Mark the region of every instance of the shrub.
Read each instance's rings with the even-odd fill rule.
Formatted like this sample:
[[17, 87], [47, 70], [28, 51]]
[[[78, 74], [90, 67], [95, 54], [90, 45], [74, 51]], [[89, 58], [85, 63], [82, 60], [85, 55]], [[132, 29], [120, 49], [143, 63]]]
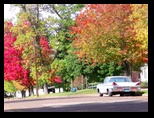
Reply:
[[143, 83], [142, 81], [140, 87], [143, 88], [148, 88], [148, 81], [144, 81]]

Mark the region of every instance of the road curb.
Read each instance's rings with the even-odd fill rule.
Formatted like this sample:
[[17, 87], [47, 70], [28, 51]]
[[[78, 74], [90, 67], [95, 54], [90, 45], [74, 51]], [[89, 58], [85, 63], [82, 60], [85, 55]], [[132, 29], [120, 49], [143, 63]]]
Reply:
[[[99, 94], [85, 94], [83, 95], [75, 95], [61, 96], [50, 96], [46, 97], [32, 98], [27, 98], [25, 99], [24, 97], [24, 101], [25, 100], [36, 99], [42, 99], [55, 98], [68, 97], [73, 97], [86, 96], [99, 96]], [[17, 100], [23, 100], [22, 98], [18, 98], [20, 99], [11, 99], [7, 100], [9, 99], [4, 99], [4, 101], [8, 101]], [[141, 94], [143, 95], [138, 95], [141, 96], [148, 96], [148, 94]], [[137, 94], [136, 96], [138, 96]], [[107, 96], [107, 95], [106, 94], [106, 96]], [[115, 96], [115, 95], [114, 94], [114, 96]]]
[[144, 94], [141, 96], [148, 96], [148, 94]]

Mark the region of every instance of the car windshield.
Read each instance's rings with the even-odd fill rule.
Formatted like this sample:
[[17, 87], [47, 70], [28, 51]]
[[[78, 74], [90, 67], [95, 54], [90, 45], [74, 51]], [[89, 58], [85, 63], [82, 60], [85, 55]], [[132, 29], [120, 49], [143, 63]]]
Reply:
[[129, 78], [111, 78], [109, 82], [131, 82], [131, 79]]

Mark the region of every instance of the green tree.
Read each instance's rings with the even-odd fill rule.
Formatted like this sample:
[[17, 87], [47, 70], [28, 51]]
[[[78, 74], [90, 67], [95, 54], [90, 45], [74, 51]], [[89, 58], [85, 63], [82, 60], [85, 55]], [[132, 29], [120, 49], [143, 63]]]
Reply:
[[14, 85], [12, 81], [8, 81], [4, 80], [4, 89], [5, 91], [13, 93], [17, 91], [17, 90]]
[[53, 74], [51, 70], [50, 65], [53, 61], [54, 59], [52, 56], [53, 53], [49, 44], [49, 39], [45, 38], [48, 37], [49, 37], [47, 32], [47, 27], [45, 26], [47, 23], [44, 19], [42, 15], [43, 5], [41, 4], [19, 4], [17, 5], [12, 5], [20, 8], [20, 11], [17, 18], [17, 22], [13, 30], [16, 33], [17, 37], [16, 45], [20, 45], [24, 46], [23, 56], [22, 57], [24, 62], [26, 62], [22, 65], [26, 68], [29, 68], [30, 70], [31, 71], [29, 76], [35, 81], [37, 94], [38, 97], [38, 87], [43, 85], [44, 84], [45, 85], [44, 89], [45, 93], [48, 93], [48, 89], [46, 85], [46, 84], [51, 82], [49, 81], [53, 78], [54, 78], [52, 74]]
[[[68, 27], [72, 26], [74, 23], [73, 17], [75, 17], [77, 13], [83, 6], [82, 4], [60, 4], [56, 5], [56, 4], [54, 5], [48, 5], [48, 6], [51, 10], [51, 12], [55, 14], [58, 17], [49, 17], [48, 20], [49, 20], [51, 24], [53, 24], [51, 28], [50, 29], [57, 35], [54, 35], [49, 36], [54, 39], [50, 41], [51, 46], [53, 47], [55, 51], [55, 55], [54, 55], [56, 59], [53, 64], [54, 65], [59, 65], [58, 68], [57, 75], [60, 75], [63, 79], [63, 84], [67, 89], [69, 86], [70, 81], [71, 83], [71, 79], [73, 79], [77, 76], [79, 72], [74, 72], [78, 70], [73, 70], [70, 68], [70, 64], [68, 64], [70, 58], [72, 60], [71, 58], [76, 58], [70, 53], [71, 51], [71, 45], [72, 41], [70, 40], [68, 40], [74, 36], [70, 34], [69, 33], [69, 29]], [[55, 25], [56, 23], [56, 27]], [[72, 68], [74, 68], [73, 66]]]
[[[58, 66], [53, 66], [52, 63], [55, 58], [64, 59], [64, 56], [68, 54], [67, 50], [69, 49], [71, 41], [67, 40], [68, 38], [72, 36], [68, 32], [68, 26], [70, 26], [75, 22], [71, 19], [73, 19], [73, 14], [74, 16], [79, 9], [79, 8], [83, 6], [84, 5], [70, 4], [13, 4], [12, 6], [20, 8], [20, 12], [18, 16], [19, 19], [18, 24], [23, 20], [24, 17], [26, 23], [28, 21], [30, 22], [32, 32], [27, 33], [25, 30], [26, 34], [22, 32], [18, 33], [21, 36], [18, 36], [20, 40], [17, 41], [17, 43], [24, 44], [25, 46], [25, 42], [30, 41], [28, 44], [30, 43], [29, 47], [26, 48], [28, 49], [24, 51], [23, 58], [30, 60], [25, 64], [28, 69], [29, 67], [31, 71], [30, 76], [36, 80], [40, 86], [41, 86], [44, 82], [46, 94], [47, 92], [47, 84], [50, 83], [49, 79], [47, 78], [52, 77], [57, 74], [55, 74]], [[53, 48], [52, 50], [52, 54], [46, 54], [46, 58], [43, 58], [43, 55], [41, 51], [40, 43], [39, 39], [43, 36], [46, 36], [49, 43]], [[47, 19], [43, 17], [42, 11], [48, 14]], [[14, 30], [14, 31], [18, 29], [21, 31], [20, 29], [21, 25], [18, 25]], [[33, 52], [35, 51], [36, 53], [35, 52], [36, 55], [34, 57]], [[30, 62], [32, 61], [36, 62], [34, 63]], [[48, 61], [49, 57], [50, 55], [50, 61], [49, 59]], [[58, 61], [53, 62], [55, 63]]]

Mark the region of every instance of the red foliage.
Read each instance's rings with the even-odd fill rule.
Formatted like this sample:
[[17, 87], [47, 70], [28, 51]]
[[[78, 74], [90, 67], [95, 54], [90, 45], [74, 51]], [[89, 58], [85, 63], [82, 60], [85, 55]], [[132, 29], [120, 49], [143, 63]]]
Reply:
[[148, 58], [143, 57], [143, 62], [148, 63]]
[[24, 48], [19, 46], [18, 49], [14, 47], [14, 42], [16, 41], [16, 37], [14, 37], [12, 32], [10, 31], [11, 27], [13, 27], [12, 23], [8, 22], [5, 22], [4, 33], [4, 79], [8, 81], [14, 80], [19, 81], [17, 80], [22, 80], [22, 83], [20, 84], [28, 85], [29, 83], [28, 79], [29, 71], [29, 70], [24, 69], [22, 66], [22, 59], [21, 61], [22, 52]]
[[51, 59], [50, 55], [52, 54], [52, 49], [51, 51], [50, 46], [46, 38], [47, 37], [41, 37], [40, 40], [40, 45], [42, 49], [42, 54], [44, 58], [44, 59], [48, 59], [46, 61]]
[[60, 77], [61, 76], [55, 76], [54, 81], [57, 83], [62, 83], [62, 81]]
[[60, 76], [56, 76], [50, 79], [51, 84], [52, 82], [59, 83], [60, 83], [61, 85], [62, 81]]
[[24, 25], [30, 27], [31, 25], [32, 24], [28, 21], [24, 20], [22, 20], [22, 25]]

